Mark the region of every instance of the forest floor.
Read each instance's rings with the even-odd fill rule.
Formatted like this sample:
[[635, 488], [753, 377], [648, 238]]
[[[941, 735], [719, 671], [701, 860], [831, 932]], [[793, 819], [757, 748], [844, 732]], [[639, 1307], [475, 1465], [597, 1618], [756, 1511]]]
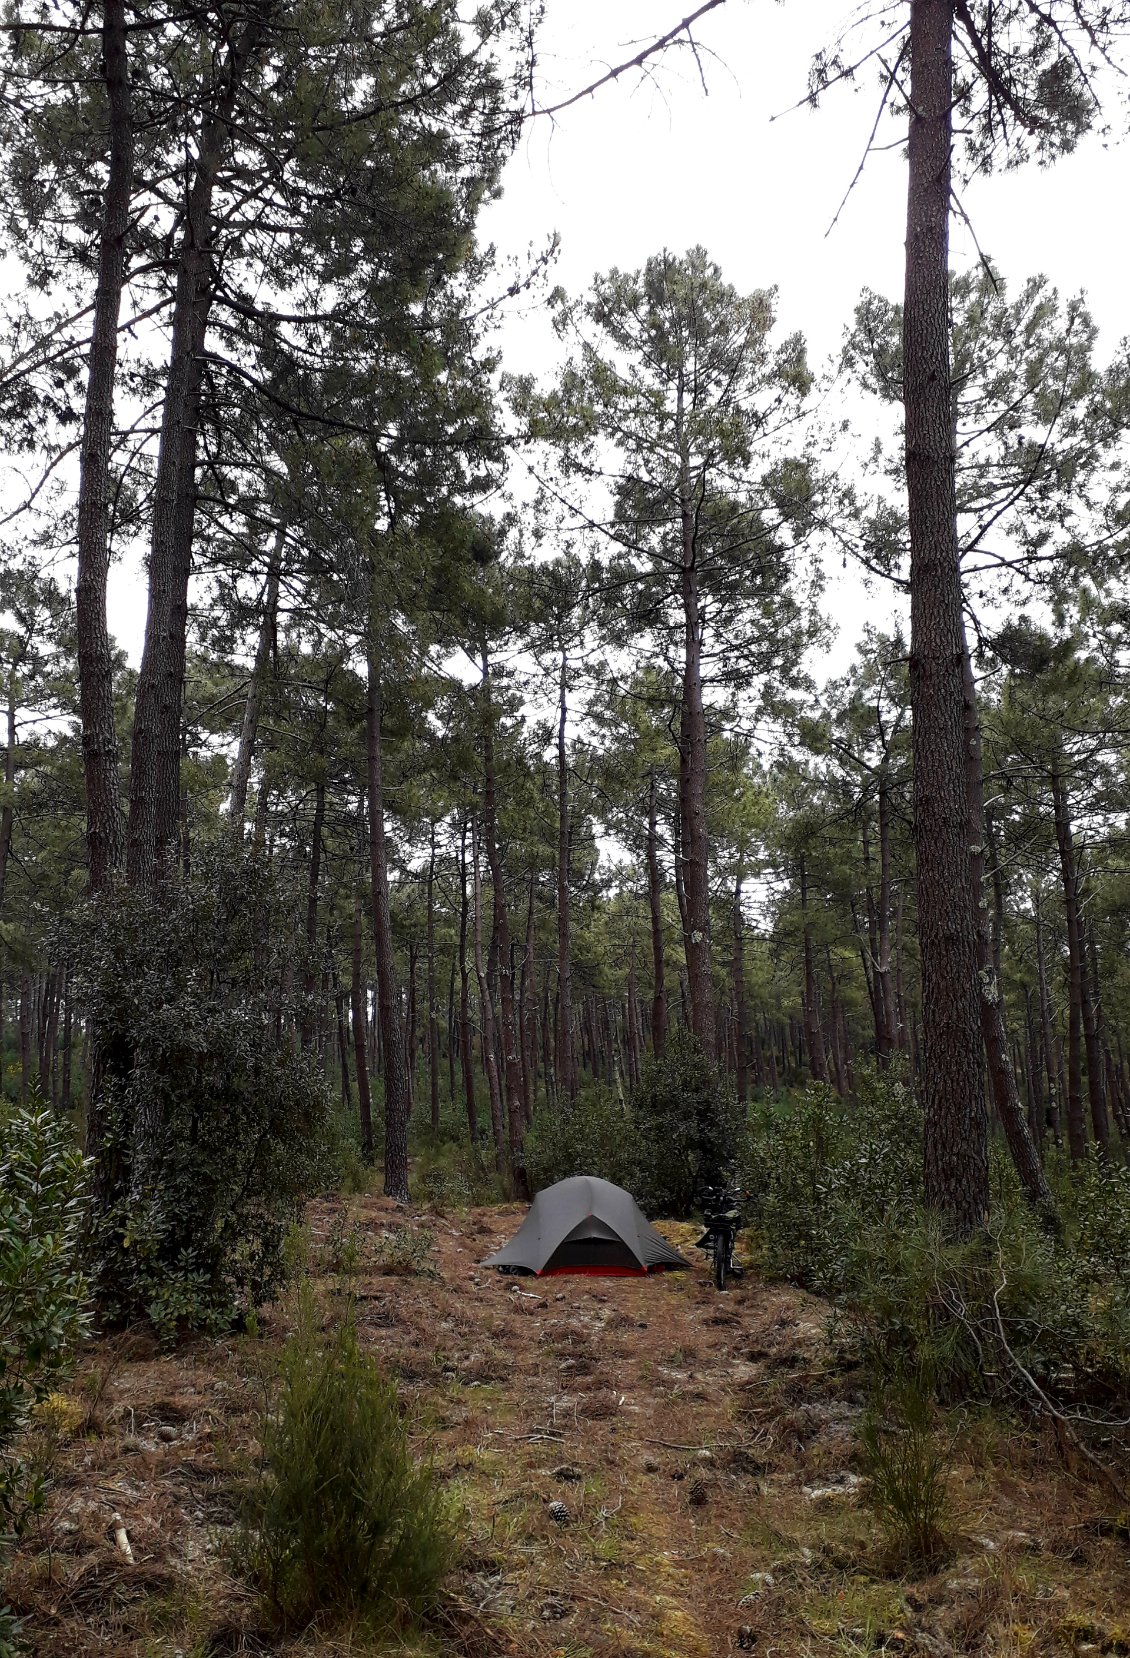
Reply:
[[[933, 1573], [899, 1572], [859, 1494], [860, 1381], [828, 1345], [826, 1305], [800, 1291], [750, 1276], [720, 1297], [693, 1247], [694, 1270], [650, 1279], [506, 1278], [476, 1264], [517, 1228], [520, 1208], [398, 1213], [383, 1200], [364, 1196], [311, 1207], [310, 1275], [331, 1301], [341, 1281], [326, 1265], [353, 1236], [360, 1248], [351, 1282], [363, 1337], [399, 1381], [418, 1445], [429, 1450], [461, 1516], [462, 1553], [439, 1626], [395, 1651], [469, 1658], [714, 1658], [738, 1650], [785, 1658], [802, 1654], [1130, 1654], [1130, 1527], [1116, 1500], [1065, 1467], [1048, 1432], [979, 1412], [950, 1418], [954, 1551]], [[250, 1336], [187, 1342], [170, 1355], [138, 1336], [94, 1344], [70, 1389], [89, 1421], [62, 1445], [47, 1513], [16, 1561], [7, 1589], [40, 1658], [203, 1658], [242, 1653], [359, 1654], [373, 1650], [355, 1635], [322, 1632], [273, 1643], [228, 1561], [236, 1479], [253, 1452], [256, 1414], [288, 1324], [283, 1304]], [[132, 1564], [114, 1547], [109, 1524], [120, 1513], [134, 1551]], [[664, 1225], [670, 1240], [688, 1246], [693, 1227]]]

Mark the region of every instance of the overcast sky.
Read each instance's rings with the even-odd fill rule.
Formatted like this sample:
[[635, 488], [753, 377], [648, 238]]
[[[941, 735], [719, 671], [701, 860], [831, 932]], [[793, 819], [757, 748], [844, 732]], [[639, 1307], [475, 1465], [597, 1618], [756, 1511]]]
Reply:
[[[504, 197], [484, 218], [483, 232], [505, 255], [520, 255], [558, 231], [562, 248], [551, 280], [580, 291], [599, 268], [636, 266], [665, 246], [676, 252], [701, 242], [740, 290], [777, 285], [782, 325], [805, 332], [814, 365], [834, 353], [864, 285], [897, 297], [901, 290], [906, 167], [900, 145], [871, 157], [834, 230], [825, 235], [864, 151], [876, 108], [876, 78], [865, 70], [857, 89], [835, 88], [815, 113], [806, 108], [772, 119], [804, 96], [811, 54], [831, 40], [847, 14], [843, 0], [729, 0], [697, 26], [706, 91], [690, 54], [670, 52], [647, 78], [633, 72], [555, 118], [533, 121], [506, 172]], [[1093, 142], [1047, 173], [1031, 169], [979, 183], [965, 200], [980, 243], [1013, 287], [1042, 270], [1067, 294], [1085, 289], [1100, 327], [1099, 359], [1109, 356], [1129, 329], [1126, 279], [1128, 149], [1107, 151]], [[547, 0], [538, 71], [542, 104], [576, 91], [693, 9], [691, 0]], [[508, 318], [501, 335], [507, 368], [545, 374], [555, 358], [543, 297]], [[111, 625], [136, 661], [145, 617], [139, 570], [119, 565], [111, 582]], [[828, 601], [847, 621], [841, 662], [868, 601], [851, 573]], [[953, 235], [953, 263], [959, 268], [977, 256], [970, 235], [958, 222]], [[900, 131], [892, 126], [879, 138], [894, 144]]]
[[[843, 85], [826, 94], [819, 109], [787, 110], [805, 96], [810, 58], [833, 39], [850, 13], [841, 0], [728, 0], [695, 27], [706, 90], [690, 53], [668, 53], [648, 78], [633, 71], [557, 117], [532, 122], [505, 176], [505, 195], [484, 218], [484, 233], [509, 255], [540, 244], [555, 229], [562, 239], [553, 279], [573, 293], [585, 288], [595, 270], [636, 267], [665, 246], [676, 253], [701, 242], [739, 290], [777, 286], [781, 325], [805, 333], [814, 367], [837, 351], [862, 288], [901, 296], [906, 180], [901, 138], [906, 124], [888, 121], [875, 143], [895, 146], [871, 155], [834, 229], [829, 229], [866, 149], [879, 98], [876, 74], [864, 69], [855, 88]], [[1099, 360], [1109, 357], [1129, 330], [1126, 206], [1130, 151], [1090, 143], [1048, 172], [1032, 168], [977, 183], [963, 199], [977, 239], [1014, 291], [1033, 273], [1044, 271], [1065, 294], [1085, 290], [1100, 328]], [[538, 60], [543, 104], [571, 94], [694, 8], [680, 0], [549, 0]], [[557, 348], [542, 304], [510, 317], [501, 335], [507, 368], [543, 374], [551, 370]], [[863, 617], [875, 615], [883, 596], [865, 594], [856, 571], [834, 575], [827, 606], [842, 624], [842, 642], [831, 658], [836, 672], [844, 666]], [[978, 258], [973, 236], [958, 219], [952, 233], [953, 265], [960, 269]]]

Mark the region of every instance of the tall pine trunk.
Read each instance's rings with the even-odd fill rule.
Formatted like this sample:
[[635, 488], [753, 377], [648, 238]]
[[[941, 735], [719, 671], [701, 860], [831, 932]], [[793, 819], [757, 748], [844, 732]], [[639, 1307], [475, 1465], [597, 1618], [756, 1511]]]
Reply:
[[366, 1035], [366, 1014], [362, 975], [362, 955], [363, 937], [361, 889], [359, 881], [354, 887], [353, 899], [350, 1000], [351, 1024], [357, 1084], [362, 1158], [368, 1165], [374, 1161], [374, 1142]]
[[577, 1078], [573, 1041], [569, 874], [570, 852], [570, 825], [566, 735], [567, 711], [567, 653], [562, 647], [560, 661], [557, 748], [558, 818], [557, 876], [558, 1010], [556, 1064], [558, 1085], [570, 1102], [576, 1098]]
[[524, 1085], [524, 1113], [527, 1127], [532, 1123], [536, 1103], [537, 1085], [535, 921], [535, 881], [531, 874], [529, 888], [525, 948], [521, 978], [522, 1062]]
[[212, 94], [210, 111], [203, 121], [179, 246], [170, 353], [162, 411], [151, 528], [148, 607], [143, 651], [137, 686], [131, 748], [129, 818], [127, 832], [127, 875], [132, 884], [153, 885], [178, 841], [180, 797], [181, 723], [187, 628], [188, 587], [191, 570], [203, 356], [214, 289], [212, 198], [230, 139], [235, 100], [264, 29], [260, 19], [247, 22], [231, 45]]
[[910, 0], [909, 166], [903, 347], [906, 463], [911, 557], [911, 631], [910, 680], [913, 723], [914, 815], [924, 1054], [920, 1080], [924, 1110], [925, 1194], [953, 1236], [967, 1236], [983, 1225], [989, 1206], [987, 1117], [983, 1092], [974, 915], [969, 899], [962, 675], [962, 590], [956, 521], [955, 446], [952, 405], [948, 255], [953, 127], [953, 0]]
[[385, 1136], [384, 1165], [384, 1194], [400, 1202], [408, 1202], [407, 1128], [410, 1109], [403, 1029], [400, 1021], [390, 909], [383, 804], [382, 702], [379, 663], [371, 625], [367, 659], [366, 736], [369, 809], [369, 845], [372, 911], [377, 975], [377, 994], [383, 1069]]
[[992, 924], [985, 894], [985, 826], [982, 742], [971, 658], [966, 644], [963, 654], [970, 896], [976, 931], [980, 1023], [993, 1100], [1027, 1199], [1050, 1218], [1054, 1217], [1054, 1202], [1027, 1119], [1021, 1105], [1011, 1055], [1000, 980], [994, 953]]
[[735, 1067], [738, 1100], [744, 1107], [748, 1098], [748, 1045], [744, 950], [744, 923], [742, 909], [743, 874], [740, 866], [735, 881], [733, 912], [733, 973], [735, 1020]]
[[668, 1015], [661, 893], [657, 843], [657, 797], [654, 766], [649, 773], [649, 793], [646, 856], [648, 879], [648, 895], [653, 964], [653, 993], [651, 1011], [651, 1033], [653, 1050], [656, 1056], [662, 1055], [665, 1046], [668, 1024]]
[[1051, 778], [1055, 829], [1061, 869], [1068, 948], [1068, 1070], [1066, 1111], [1069, 1147], [1073, 1158], [1081, 1160], [1087, 1153], [1087, 1138], [1082, 1099], [1083, 956], [1078, 903], [1077, 875], [1072, 834], [1065, 788], [1057, 772], [1052, 771]]
[[473, 827], [472, 835], [474, 935], [474, 962], [480, 997], [481, 1043], [484, 1067], [487, 1080], [496, 1168], [501, 1173], [506, 1163], [506, 1138], [497, 1065], [493, 1004], [483, 956], [482, 901], [477, 828]]
[[676, 431], [681, 454], [680, 499], [682, 546], [680, 585], [683, 608], [684, 656], [681, 702], [679, 786], [680, 846], [685, 903], [684, 940], [691, 1028], [709, 1058], [716, 1058], [715, 1018], [709, 908], [709, 856], [706, 812], [707, 744], [701, 665], [702, 626], [700, 614], [695, 524], [696, 514], [689, 476], [683, 411], [684, 389], [681, 374], [677, 394]]
[[426, 981], [430, 1124], [433, 1137], [438, 1140], [440, 1124], [439, 1095], [439, 1047], [436, 988], [434, 881], [435, 873], [435, 821], [430, 824], [430, 850], [427, 883]]
[[326, 804], [326, 789], [324, 781], [319, 779], [315, 787], [315, 810], [313, 819], [307, 881], [306, 941], [307, 956], [303, 977], [303, 1005], [300, 1023], [300, 1040], [303, 1048], [308, 1047], [313, 1040], [316, 1024], [315, 997], [318, 975], [318, 967], [315, 957], [318, 932], [319, 892], [323, 847], [323, 838]]
[[285, 531], [281, 525], [276, 533], [268, 565], [255, 657], [248, 685], [236, 759], [233, 765], [229, 802], [229, 815], [235, 836], [242, 838], [247, 797], [265, 686], [276, 629], [281, 565]]
[[494, 743], [494, 715], [491, 687], [489, 654], [484, 644], [482, 652], [484, 807], [484, 833], [493, 894], [493, 911], [497, 951], [501, 1036], [512, 1177], [516, 1197], [529, 1198], [523, 1151], [525, 1119], [522, 1075], [512, 973], [511, 943], [501, 851], [498, 840]]
[[14, 821], [14, 800], [17, 729], [17, 663], [13, 661], [9, 673], [6, 719], [6, 739], [4, 765], [4, 779], [5, 791], [3, 807], [0, 811], [0, 913], [3, 908]]
[[892, 972], [891, 906], [891, 826], [890, 779], [885, 758], [880, 764], [878, 776], [878, 820], [880, 876], [877, 921], [877, 941], [878, 949], [875, 969], [883, 1021], [883, 1053], [888, 1055], [900, 1046], [899, 1016]]
[[461, 823], [459, 859], [460, 888], [459, 961], [460, 992], [459, 997], [459, 1049], [469, 1135], [473, 1145], [478, 1139], [478, 1121], [475, 1089], [474, 1060], [470, 1015], [469, 976], [467, 956], [468, 904], [466, 853], [467, 821], [464, 817]]
[[86, 832], [89, 887], [95, 893], [102, 889], [122, 861], [123, 826], [118, 787], [118, 748], [113, 705], [113, 656], [106, 613], [111, 499], [110, 464], [113, 438], [115, 386], [121, 301], [124, 286], [135, 149], [124, 0], [103, 0], [101, 65], [109, 114], [109, 161], [98, 247], [98, 272], [83, 422], [77, 520], [76, 630], [81, 734], [86, 803]]

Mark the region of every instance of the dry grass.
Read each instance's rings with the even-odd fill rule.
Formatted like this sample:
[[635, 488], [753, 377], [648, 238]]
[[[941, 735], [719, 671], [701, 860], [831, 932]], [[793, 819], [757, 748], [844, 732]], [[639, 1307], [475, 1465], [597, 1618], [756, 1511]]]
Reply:
[[[517, 1227], [517, 1208], [407, 1219], [431, 1233], [430, 1275], [390, 1275], [363, 1249], [355, 1278], [325, 1275], [326, 1304], [352, 1289], [364, 1338], [398, 1378], [417, 1442], [431, 1453], [460, 1513], [466, 1549], [439, 1626], [400, 1652], [486, 1658], [714, 1658], [735, 1650], [800, 1656], [860, 1653], [1057, 1655], [1130, 1653], [1130, 1529], [1105, 1496], [1062, 1471], [1050, 1440], [984, 1417], [957, 1423], [952, 1487], [962, 1534], [946, 1567], [922, 1578], [890, 1578], [878, 1532], [851, 1483], [860, 1409], [858, 1379], [837, 1370], [823, 1339], [824, 1307], [801, 1292], [748, 1278], [720, 1299], [703, 1270], [653, 1280], [505, 1279], [475, 1264]], [[207, 1658], [269, 1651], [340, 1658], [373, 1650], [358, 1633], [320, 1631], [274, 1646], [225, 1560], [239, 1468], [252, 1452], [255, 1411], [287, 1324], [283, 1307], [268, 1314], [256, 1338], [190, 1342], [168, 1357], [140, 1338], [94, 1346], [71, 1390], [89, 1409], [79, 1431], [62, 1445], [50, 1510], [14, 1565], [8, 1598], [30, 1617], [39, 1658]], [[363, 1240], [394, 1224], [388, 1204], [369, 1198], [348, 1200]], [[310, 1214], [314, 1271], [336, 1207], [319, 1203]], [[109, 1536], [111, 1514], [122, 1514], [136, 1558], [128, 1564]], [[674, 1242], [689, 1244], [692, 1228], [664, 1227]]]

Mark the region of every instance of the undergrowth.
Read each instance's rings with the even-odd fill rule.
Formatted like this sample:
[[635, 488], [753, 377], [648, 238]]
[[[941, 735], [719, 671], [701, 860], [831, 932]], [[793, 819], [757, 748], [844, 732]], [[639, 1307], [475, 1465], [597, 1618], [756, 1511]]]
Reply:
[[1030, 1405], [1058, 1399], [1110, 1408], [1130, 1400], [1130, 1174], [1125, 1165], [1091, 1159], [1073, 1168], [1054, 1161], [1048, 1169], [1062, 1225], [1051, 1232], [1025, 1200], [1003, 1148], [993, 1146], [993, 1215], [986, 1230], [963, 1244], [950, 1243], [923, 1204], [920, 1111], [904, 1079], [872, 1072], [861, 1077], [857, 1101], [845, 1106], [827, 1089], [813, 1088], [787, 1114], [755, 1107], [741, 1165], [761, 1266], [770, 1273], [797, 1282], [832, 1299], [835, 1335], [881, 1384], [908, 1373], [930, 1376], [939, 1398], [992, 1397]]
[[[54, 1390], [89, 1331], [87, 1290], [80, 1263], [80, 1233], [88, 1172], [71, 1125], [37, 1100], [0, 1116], [0, 1591], [10, 1548], [43, 1507], [61, 1415], [70, 1403]], [[19, 1623], [0, 1601], [0, 1657], [18, 1650]]]
[[573, 1174], [596, 1174], [628, 1189], [647, 1214], [683, 1219], [692, 1213], [706, 1188], [714, 1184], [736, 1151], [739, 1130], [737, 1101], [689, 1031], [672, 1031], [663, 1056], [646, 1056], [638, 1083], [625, 1100], [597, 1084], [584, 1089], [572, 1107], [550, 1107], [536, 1114], [525, 1143], [526, 1166], [534, 1191]]
[[429, 1465], [415, 1460], [399, 1410], [396, 1388], [359, 1344], [355, 1313], [350, 1308], [324, 1332], [313, 1295], [306, 1287], [299, 1293], [297, 1326], [284, 1351], [277, 1390], [260, 1423], [261, 1464], [245, 1495], [237, 1559], [246, 1576], [261, 1593], [274, 1620], [286, 1627], [303, 1627], [318, 1617], [356, 1621], [375, 1628], [404, 1628], [432, 1607], [453, 1555], [453, 1527], [438, 1483]]
[[861, 1433], [862, 1461], [867, 1480], [864, 1494], [886, 1537], [894, 1568], [936, 1564], [948, 1551], [947, 1527], [951, 1512], [947, 1475], [950, 1456], [937, 1431], [929, 1388], [920, 1377], [903, 1377], [876, 1391], [863, 1422]]

